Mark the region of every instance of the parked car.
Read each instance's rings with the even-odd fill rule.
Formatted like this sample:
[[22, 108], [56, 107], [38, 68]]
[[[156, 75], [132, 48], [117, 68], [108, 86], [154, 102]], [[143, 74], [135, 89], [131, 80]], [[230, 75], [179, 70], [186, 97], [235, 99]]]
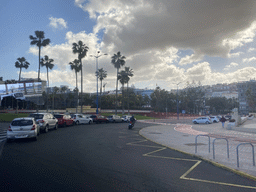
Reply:
[[115, 123], [119, 123], [124, 122], [124, 119], [117, 115], [112, 115], [107, 117], [109, 122]]
[[219, 118], [216, 116], [210, 116], [211, 119], [213, 123], [218, 123], [219, 122]]
[[54, 114], [54, 117], [58, 119], [58, 125], [61, 126], [65, 127], [68, 126], [74, 125], [75, 123], [74, 119], [69, 115], [61, 114]]
[[226, 120], [229, 120], [233, 117], [231, 115], [227, 115], [225, 116]]
[[93, 123], [93, 119], [88, 116], [81, 114], [71, 114], [71, 116], [74, 120], [76, 125], [81, 124], [89, 124]]
[[133, 116], [125, 115], [123, 116], [122, 117], [124, 121], [124, 122], [128, 122], [129, 124], [130, 120], [130, 118]]
[[40, 131], [44, 131], [45, 133], [48, 132], [49, 129], [56, 129], [57, 131], [58, 125], [58, 120], [50, 113], [32, 113], [28, 116], [30, 117], [34, 117], [40, 128]]
[[211, 118], [209, 117], [200, 117], [191, 121], [195, 124], [203, 123], [207, 124], [211, 124], [212, 122]]
[[104, 116], [100, 115], [96, 114], [98, 115], [93, 115], [89, 116], [93, 119], [93, 122], [98, 123], [102, 123], [103, 122], [108, 123], [109, 122], [108, 118], [107, 118]]
[[33, 117], [23, 117], [19, 118], [16, 118], [11, 122], [9, 127], [7, 131], [7, 140], [8, 142], [13, 139], [32, 138], [35, 140], [37, 140], [38, 136], [40, 133], [40, 129], [36, 121]]

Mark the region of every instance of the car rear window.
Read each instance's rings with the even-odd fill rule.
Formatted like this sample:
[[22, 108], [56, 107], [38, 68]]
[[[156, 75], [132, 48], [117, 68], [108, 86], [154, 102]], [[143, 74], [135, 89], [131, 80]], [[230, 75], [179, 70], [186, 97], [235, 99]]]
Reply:
[[20, 126], [33, 125], [33, 121], [31, 120], [14, 120], [16, 121], [12, 121], [11, 125], [16, 126]]
[[43, 119], [43, 114], [31, 114], [28, 116], [33, 117], [36, 119]]
[[62, 118], [64, 116], [62, 115], [54, 115], [55, 118]]

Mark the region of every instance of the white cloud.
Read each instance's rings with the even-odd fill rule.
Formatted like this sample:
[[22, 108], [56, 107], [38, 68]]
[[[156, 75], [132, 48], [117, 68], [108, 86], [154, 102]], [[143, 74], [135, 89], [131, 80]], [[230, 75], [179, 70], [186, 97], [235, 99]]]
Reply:
[[248, 52], [252, 52], [256, 50], [255, 48], [249, 48]]
[[243, 59], [243, 62], [246, 63], [253, 61], [255, 61], [256, 59], [256, 57], [250, 57], [252, 58], [247, 58]]
[[188, 55], [182, 58], [181, 59], [179, 63], [179, 65], [184, 65], [192, 63], [201, 61], [203, 59], [203, 55], [201, 54], [193, 54], [189, 56], [190, 55]]
[[231, 63], [229, 64], [231, 65], [226, 65], [224, 69], [222, 70], [228, 71], [226, 70], [230, 70], [230, 69], [238, 66], [238, 64], [233, 62]]
[[62, 18], [57, 18], [51, 17], [49, 18], [50, 22], [49, 26], [53, 28], [54, 29], [62, 29], [67, 28], [67, 22]]
[[242, 52], [238, 52], [234, 53], [229, 53], [228, 56], [230, 58], [238, 57], [242, 54], [245, 54]]

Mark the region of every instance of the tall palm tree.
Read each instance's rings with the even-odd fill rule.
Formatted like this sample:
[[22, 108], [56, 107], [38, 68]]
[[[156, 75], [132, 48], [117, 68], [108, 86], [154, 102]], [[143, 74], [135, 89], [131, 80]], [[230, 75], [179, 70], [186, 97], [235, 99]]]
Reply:
[[[81, 101], [82, 101], [83, 91], [83, 79], [82, 64], [82, 57], [83, 59], [86, 55], [89, 48], [80, 40], [80, 42], [79, 40], [77, 45], [77, 43], [73, 43], [73, 45], [72, 49], [74, 54], [78, 54], [78, 59], [80, 63], [81, 67]], [[81, 113], [83, 112], [82, 109], [82, 103], [81, 104]]]
[[54, 103], [55, 99], [55, 95], [57, 94], [57, 91], [58, 93], [60, 89], [58, 88], [60, 87], [55, 86], [53, 89], [53, 102], [52, 100], [53, 106], [53, 111], [55, 108], [55, 101]]
[[21, 77], [21, 72], [22, 68], [28, 69], [26, 68], [28, 68], [30, 64], [28, 63], [24, 57], [16, 59], [19, 60], [15, 62], [15, 66], [16, 68], [20, 68], [19, 77], [19, 82]]
[[102, 87], [102, 82], [107, 76], [107, 71], [106, 71], [102, 68], [100, 69], [98, 69], [98, 77], [101, 83], [100, 90], [100, 109], [102, 107], [101, 102]]
[[133, 69], [130, 69], [130, 67], [125, 67], [125, 71], [127, 75], [126, 84], [127, 82], [127, 90], [128, 104], [128, 116], [130, 114], [129, 105], [129, 92], [128, 87], [130, 86], [128, 86], [130, 78], [131, 77], [133, 76]]
[[29, 43], [32, 45], [36, 45], [39, 49], [39, 63], [38, 78], [38, 82], [40, 79], [40, 61], [41, 47], [44, 47], [50, 44], [50, 39], [45, 39], [44, 32], [45, 31], [35, 31], [35, 35], [36, 35], [35, 37], [31, 35], [29, 36], [30, 40], [33, 40]]
[[122, 85], [122, 114], [124, 114], [124, 85], [127, 81], [128, 77], [127, 73], [125, 71], [121, 71], [120, 73], [119, 71], [118, 78], [118, 79]]
[[[75, 70], [76, 80], [76, 88], [75, 89], [77, 94], [77, 98], [78, 98], [78, 90], [77, 77], [77, 73], [81, 71], [81, 67], [80, 63], [78, 59], [73, 60], [75, 61], [69, 63], [71, 68], [71, 70]], [[78, 100], [77, 99], [76, 109], [76, 114], [77, 112]]]
[[117, 52], [117, 54], [114, 54], [111, 58], [111, 62], [117, 70], [116, 88], [116, 94], [115, 109], [115, 114], [117, 114], [117, 99], [118, 83], [118, 76], [119, 70], [124, 64], [125, 66], [125, 56], [122, 56], [120, 52]]
[[48, 70], [50, 69], [51, 70], [54, 66], [55, 65], [51, 62], [54, 62], [54, 60], [49, 58], [46, 54], [43, 59], [42, 57], [40, 63], [40, 64], [42, 67], [45, 66], [47, 70], [47, 76], [48, 88], [49, 86], [49, 81]]

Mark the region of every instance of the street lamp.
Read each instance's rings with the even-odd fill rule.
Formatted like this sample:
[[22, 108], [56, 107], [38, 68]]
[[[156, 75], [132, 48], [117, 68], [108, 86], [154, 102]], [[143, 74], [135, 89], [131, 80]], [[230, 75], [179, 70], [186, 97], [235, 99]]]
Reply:
[[[91, 57], [95, 57], [96, 59], [96, 75], [97, 87], [96, 85], [97, 89], [96, 87], [97, 91], [97, 95], [96, 104], [97, 105], [96, 114], [98, 114], [98, 75], [99, 77], [98, 70], [98, 59], [101, 55], [102, 57], [102, 54], [100, 54], [100, 50], [99, 52], [98, 50], [96, 55], [90, 55]], [[108, 55], [106, 53], [104, 54], [103, 55]]]

